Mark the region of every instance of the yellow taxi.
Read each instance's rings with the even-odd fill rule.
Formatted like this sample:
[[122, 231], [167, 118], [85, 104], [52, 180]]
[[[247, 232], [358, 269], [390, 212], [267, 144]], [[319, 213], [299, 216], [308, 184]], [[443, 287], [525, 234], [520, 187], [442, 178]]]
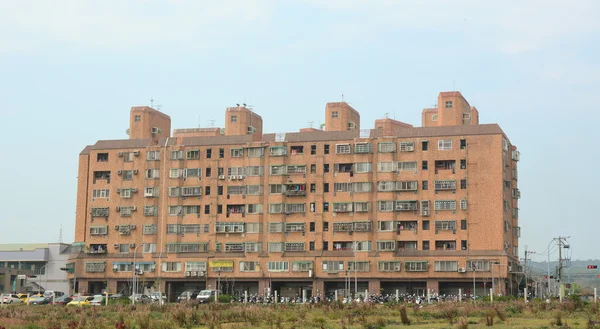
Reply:
[[66, 305], [67, 306], [90, 306], [90, 302], [94, 299], [94, 296], [78, 296]]

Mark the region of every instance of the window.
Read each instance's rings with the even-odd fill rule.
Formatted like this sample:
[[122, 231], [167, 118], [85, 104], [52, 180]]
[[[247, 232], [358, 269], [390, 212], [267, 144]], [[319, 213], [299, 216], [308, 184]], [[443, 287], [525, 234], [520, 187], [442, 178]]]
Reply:
[[428, 141], [421, 141], [422, 147], [422, 151], [427, 151], [428, 149]]
[[322, 264], [322, 270], [325, 272], [336, 272], [343, 271], [344, 269], [344, 262], [342, 261], [323, 261]]
[[173, 168], [169, 170], [169, 177], [172, 178], [178, 178], [182, 176], [183, 170], [178, 168]]
[[396, 242], [394, 241], [377, 241], [377, 251], [394, 251], [396, 246]]
[[422, 190], [428, 190], [428, 181], [422, 181]]
[[268, 262], [268, 271], [271, 272], [280, 272], [289, 271], [289, 262], [277, 261], [275, 262]]
[[378, 231], [393, 231], [394, 229], [394, 221], [378, 221]]
[[224, 158], [224, 148], [219, 148], [219, 158]]
[[145, 154], [147, 155], [147, 160], [152, 161], [156, 161], [160, 160], [160, 151], [149, 151]]
[[174, 150], [172, 151], [171, 152], [171, 160], [182, 160], [183, 158], [183, 151], [181, 150]]
[[325, 232], [329, 231], [329, 222], [323, 222], [323, 231]]
[[271, 233], [282, 233], [284, 229], [284, 224], [280, 222], [272, 222], [268, 223], [268, 232]]
[[405, 261], [405, 271], [410, 272], [426, 272], [428, 269], [428, 262], [426, 261]]
[[269, 242], [268, 249], [269, 252], [282, 252], [283, 248], [283, 246], [281, 242]]
[[430, 250], [430, 242], [428, 241], [422, 241], [422, 250]]
[[332, 118], [338, 118], [338, 111], [332, 111]]
[[395, 172], [397, 169], [397, 162], [378, 162], [377, 167], [377, 171], [380, 172]]
[[269, 213], [283, 213], [284, 208], [284, 204], [269, 204]]
[[350, 201], [350, 203], [338, 203], [334, 202], [333, 205], [333, 211], [334, 213], [351, 212], [353, 211], [353, 205]]
[[261, 185], [247, 185], [246, 188], [246, 194], [249, 195], [262, 195], [263, 193], [263, 186]]
[[264, 167], [260, 166], [248, 166], [247, 168], [246, 166], [245, 172], [247, 176], [263, 176], [264, 171]]
[[377, 201], [377, 211], [382, 212], [389, 212], [394, 211], [394, 201]]
[[355, 146], [355, 152], [353, 152], [359, 154], [364, 153], [372, 153], [372, 144], [370, 143], [356, 143]]
[[311, 145], [311, 155], [316, 155], [316, 151], [317, 147], [316, 145]]
[[371, 211], [370, 206], [370, 202], [355, 202], [354, 205], [354, 211], [357, 212], [369, 212]]
[[269, 152], [270, 156], [286, 156], [287, 154], [287, 150], [285, 146], [273, 146], [269, 148]]
[[423, 160], [422, 163], [422, 170], [428, 170], [428, 162], [427, 160]]
[[316, 174], [316, 164], [311, 164], [310, 167], [310, 173], [312, 174]]
[[138, 155], [140, 153], [138, 151], [134, 152], [123, 152], [124, 162], [131, 162], [133, 161], [133, 157]]
[[270, 194], [282, 194], [284, 191], [284, 185], [282, 184], [270, 184], [269, 186]]
[[378, 152], [381, 153], [392, 153], [396, 151], [396, 143], [394, 142], [380, 142], [378, 145]]
[[466, 269], [472, 271], [490, 271], [490, 264], [488, 260], [467, 260], [466, 265]]
[[258, 242], [245, 242], [244, 245], [244, 252], [251, 253], [258, 252], [262, 252], [262, 243]]
[[445, 108], [452, 108], [453, 106], [452, 101], [446, 101], [445, 104]]
[[330, 152], [330, 146], [329, 144], [325, 144], [324, 147], [324, 154], [329, 154]]
[[205, 195], [207, 195], [207, 196], [211, 194], [211, 187], [209, 186], [205, 186]]
[[158, 197], [158, 187], [146, 187], [144, 190], [144, 197], [151, 198]]
[[328, 212], [329, 210], [329, 202], [324, 202], [323, 205], [323, 212]]
[[309, 250], [311, 251], [315, 251], [315, 243], [314, 241], [310, 241], [309, 246]]
[[134, 118], [135, 121], [137, 122], [141, 121], [141, 116], [139, 115], [135, 115]]
[[324, 164], [324, 173], [329, 173], [330, 169], [330, 165], [328, 164]]
[[247, 151], [247, 157], [252, 158], [259, 158], [264, 156], [264, 148], [262, 147], [254, 147], [252, 148], [248, 148]]
[[85, 265], [85, 271], [88, 273], [98, 273], [105, 272], [106, 267], [106, 263], [104, 262], [94, 262], [90, 263], [86, 262]]
[[399, 181], [397, 182], [396, 183], [396, 190], [399, 191], [416, 191], [418, 187], [418, 181]]
[[270, 166], [270, 175], [285, 175], [287, 172], [287, 166], [283, 165], [277, 165], [273, 166], [274, 165]]
[[355, 173], [367, 173], [372, 171], [372, 163], [370, 162], [362, 162], [358, 163], [355, 163], [353, 167]]
[[232, 148], [230, 151], [231, 157], [243, 157], [243, 148]]
[[328, 249], [328, 245], [329, 245], [328, 241], [323, 241], [322, 245], [322, 249], [323, 251], [327, 251]]
[[166, 251], [169, 253], [187, 253], [208, 252], [208, 243], [166, 243]]
[[200, 233], [200, 224], [167, 224], [166, 228], [167, 230], [167, 234], [187, 234], [185, 233], [192, 234], [196, 234]]
[[324, 183], [323, 186], [323, 191], [324, 193], [328, 193], [329, 191], [329, 183]]
[[100, 198], [109, 199], [109, 189], [94, 189], [92, 195], [92, 201], [95, 201], [95, 199]]
[[165, 272], [180, 272], [181, 270], [181, 262], [163, 262], [162, 265], [162, 271]]
[[303, 146], [292, 146], [291, 145], [290, 150], [291, 155], [302, 155], [303, 153]]
[[143, 227], [143, 234], [146, 235], [156, 235], [157, 233], [157, 225], [155, 224], [144, 224]]
[[260, 233], [262, 232], [261, 227], [261, 223], [246, 223], [245, 225], [246, 233]]
[[208, 159], [212, 158], [212, 148], [211, 150], [210, 148], [206, 150], [206, 158]]
[[454, 272], [458, 271], [458, 262], [456, 261], [435, 261], [434, 266], [434, 271], [439, 272]]
[[208, 167], [205, 169], [205, 173], [206, 177], [211, 177], [211, 175], [212, 171], [210, 167]]
[[229, 167], [227, 170], [227, 175], [230, 176], [243, 176], [245, 173], [245, 167]]
[[467, 250], [468, 245], [467, 240], [461, 240], [461, 250]]
[[467, 165], [466, 159], [461, 159], [460, 162], [460, 169], [466, 169]]
[[351, 152], [350, 144], [336, 144], [336, 154], [350, 154]]
[[122, 253], [128, 253], [129, 251], [129, 244], [120, 244], [119, 247], [119, 252]]
[[460, 184], [460, 189], [466, 189], [467, 187], [467, 180], [465, 179], [461, 179]]
[[304, 204], [286, 204], [285, 207], [285, 212], [289, 214], [290, 213], [305, 213], [306, 211], [305, 212], [306, 205]]
[[438, 114], [434, 114], [433, 116], [432, 114], [432, 121], [437, 121], [438, 117]]
[[438, 150], [451, 150], [452, 148], [452, 140], [439, 140], [438, 143]]
[[285, 251], [288, 252], [298, 252], [305, 251], [305, 244], [303, 243], [296, 243], [294, 242], [288, 243], [286, 241], [285, 246]]
[[356, 271], [357, 272], [369, 272], [370, 270], [370, 265], [368, 261], [359, 261], [355, 262], [353, 261], [349, 261], [348, 264], [348, 270], [352, 272]]
[[286, 174], [305, 174], [306, 172], [306, 165], [288, 165], [285, 171], [288, 173]]
[[90, 235], [107, 235], [108, 233], [108, 228], [105, 224], [105, 226], [91, 226], [90, 229]]
[[237, 122], [237, 117], [236, 115], [232, 115], [231, 117], [230, 115], [230, 122]]
[[157, 214], [157, 207], [152, 205], [145, 205], [144, 208], [144, 216], [156, 216]]
[[185, 271], [203, 271], [205, 272], [207, 268], [206, 263], [207, 262], [190, 261], [192, 262], [186, 262], [185, 265]]
[[461, 139], [460, 142], [460, 149], [466, 149], [467, 146], [466, 139]]
[[130, 262], [113, 262], [113, 271], [118, 272], [131, 272], [132, 270], [132, 263]]
[[189, 205], [185, 206], [168, 206], [168, 211], [169, 215], [181, 215], [196, 214], [200, 214], [200, 205]]
[[456, 210], [456, 200], [436, 200], [434, 203], [434, 208], [436, 211], [441, 210]]
[[311, 261], [295, 261], [297, 262], [292, 262], [292, 272], [308, 272], [308, 271], [313, 269], [313, 262]]
[[456, 190], [456, 181], [454, 180], [438, 180], [434, 181], [434, 188], [436, 191], [445, 190]]
[[395, 182], [393, 181], [382, 181], [377, 183], [377, 190], [380, 192], [384, 192], [395, 191]]
[[95, 207], [91, 208], [91, 216], [94, 217], [108, 217], [109, 213], [109, 208], [107, 207]]
[[159, 177], [159, 169], [147, 169], [146, 172], [146, 179], [158, 179]]
[[260, 265], [260, 263], [256, 262], [240, 261], [239, 264], [239, 268], [240, 272], [255, 272], [259, 271]]
[[108, 162], [109, 157], [108, 153], [98, 153], [97, 156], [97, 162]]
[[463, 219], [462, 221], [461, 219], [461, 225], [460, 223], [461, 229], [462, 230], [467, 230], [467, 220]]
[[414, 142], [400, 142], [400, 152], [413, 152], [414, 150]]
[[186, 157], [188, 160], [195, 159], [199, 159], [200, 157], [200, 151], [198, 150], [190, 150], [186, 152]]
[[428, 220], [423, 220], [422, 225], [422, 230], [429, 230], [430, 226], [430, 221]]
[[455, 231], [456, 229], [456, 221], [435, 221], [435, 231], [436, 235], [439, 231]]
[[142, 252], [145, 253], [155, 253], [156, 251], [156, 244], [154, 243], [143, 243], [142, 246]]
[[[122, 179], [125, 180], [133, 180], [134, 170], [124, 170], [123, 173]], [[137, 170], [134, 171], [137, 173]]]
[[401, 270], [401, 262], [399, 261], [386, 261], [382, 262], [378, 262], [378, 271], [381, 272], [389, 272], [396, 271], [396, 272]]

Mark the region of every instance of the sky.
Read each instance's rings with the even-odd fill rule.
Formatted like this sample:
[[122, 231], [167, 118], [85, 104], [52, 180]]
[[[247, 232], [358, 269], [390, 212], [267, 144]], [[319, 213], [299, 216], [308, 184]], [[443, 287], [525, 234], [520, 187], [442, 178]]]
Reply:
[[[573, 260], [599, 258], [596, 245], [600, 224], [594, 202], [599, 172], [593, 163], [600, 163], [597, 146], [599, 114], [595, 102], [600, 94], [600, 1], [453, 1], [329, 0], [281, 1], [259, 0], [222, 1], [63, 0], [53, 1], [0, 0], [0, 142], [0, 243], [35, 242], [57, 242], [62, 225], [64, 242], [73, 242], [74, 232], [78, 154], [85, 146], [106, 139], [125, 139], [130, 106], [155, 104], [172, 117], [173, 128], [223, 126], [225, 107], [245, 102], [264, 118], [264, 132], [285, 132], [323, 123], [325, 103], [344, 99], [361, 113], [362, 128], [372, 128], [374, 120], [386, 115], [419, 127], [421, 110], [436, 104], [439, 91], [460, 90], [469, 102], [480, 110], [480, 123], [498, 123], [521, 152], [519, 165], [521, 257], [526, 246], [538, 261], [547, 259], [547, 248], [553, 237], [568, 236]], [[550, 247], [550, 258], [557, 259], [556, 247]]]

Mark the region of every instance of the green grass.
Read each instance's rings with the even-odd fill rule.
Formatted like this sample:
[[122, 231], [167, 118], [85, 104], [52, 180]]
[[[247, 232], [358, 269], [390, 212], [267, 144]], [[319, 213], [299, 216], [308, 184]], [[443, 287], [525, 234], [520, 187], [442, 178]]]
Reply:
[[[245, 305], [235, 304], [179, 305], [174, 304], [162, 306], [152, 305], [112, 305], [100, 307], [18, 306], [7, 306], [0, 308], [0, 329], [109, 329], [169, 329], [222, 328], [231, 329], [252, 328], [275, 329], [324, 328], [331, 329], [400, 328], [485, 328], [493, 322], [493, 328], [553, 328], [600, 328], [600, 312], [592, 305], [570, 301], [563, 304], [534, 301], [526, 305], [519, 301], [506, 301], [492, 304], [481, 302], [475, 305], [470, 303], [446, 303], [418, 306], [409, 304], [399, 305], [382, 305], [360, 304], [351, 305], [333, 304], [305, 305]], [[403, 322], [401, 314], [404, 307], [407, 312]]]

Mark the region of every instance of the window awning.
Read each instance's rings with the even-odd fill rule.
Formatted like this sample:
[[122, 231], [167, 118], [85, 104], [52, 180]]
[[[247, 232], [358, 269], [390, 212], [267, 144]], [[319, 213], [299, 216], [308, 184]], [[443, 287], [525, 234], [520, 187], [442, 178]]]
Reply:
[[133, 263], [131, 262], [114, 262], [111, 264], [116, 265], [130, 265]]
[[134, 264], [139, 265], [155, 265], [155, 262], [137, 262]]
[[87, 244], [84, 242], [75, 242], [70, 246], [75, 247], [83, 247]]

